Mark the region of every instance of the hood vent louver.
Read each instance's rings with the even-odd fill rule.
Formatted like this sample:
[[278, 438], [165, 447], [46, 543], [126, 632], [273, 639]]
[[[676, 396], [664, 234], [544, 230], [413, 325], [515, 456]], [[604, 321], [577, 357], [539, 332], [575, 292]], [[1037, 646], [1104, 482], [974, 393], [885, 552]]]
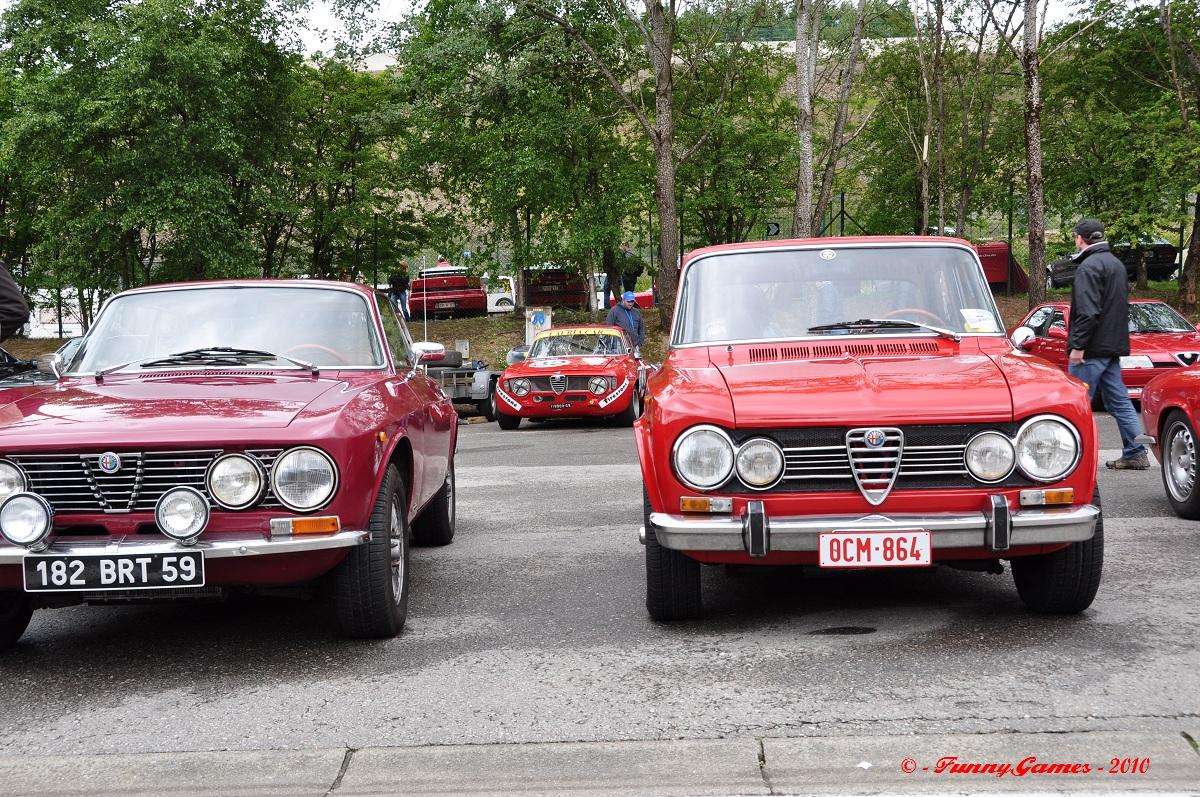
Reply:
[[935, 354], [939, 352], [939, 344], [933, 340], [907, 343], [872, 343], [797, 345], [781, 346], [762, 346], [750, 347], [748, 351], [748, 362], [755, 363], [816, 359], [827, 359], [849, 357], [860, 357]]
[[233, 370], [198, 370], [196, 371], [161, 371], [139, 374], [140, 378], [147, 379], [166, 377], [172, 378], [185, 377], [211, 377], [216, 376], [220, 377], [233, 376], [271, 376], [276, 372], [268, 371]]

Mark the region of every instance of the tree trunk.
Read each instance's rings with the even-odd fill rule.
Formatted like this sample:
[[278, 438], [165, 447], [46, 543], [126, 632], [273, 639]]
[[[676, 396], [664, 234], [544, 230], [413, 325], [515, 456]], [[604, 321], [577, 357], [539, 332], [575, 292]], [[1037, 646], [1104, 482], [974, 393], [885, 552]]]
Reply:
[[660, 220], [659, 241], [660, 263], [658, 284], [661, 296], [659, 307], [659, 329], [665, 332], [669, 329], [676, 294], [680, 251], [678, 210], [676, 192], [676, 178], [677, 162], [674, 150], [675, 124], [673, 113], [673, 63], [675, 24], [675, 17], [667, 12], [660, 0], [653, 0], [647, 4], [649, 28], [649, 51], [655, 75], [655, 92], [654, 149], [656, 169], [655, 196]]
[[1188, 246], [1187, 254], [1182, 266], [1180, 276], [1180, 308], [1188, 317], [1193, 317], [1200, 307], [1200, 298], [1197, 294], [1200, 287], [1200, 196], [1193, 195], [1193, 224]]
[[866, 15], [866, 0], [858, 0], [857, 8], [850, 49], [839, 89], [834, 127], [830, 139], [829, 148], [825, 162], [819, 197], [813, 212], [813, 222], [815, 227], [828, 209], [832, 194], [833, 182], [844, 141], [844, 133], [849, 110], [850, 96], [859, 56]]
[[1041, 116], [1042, 105], [1038, 32], [1038, 0], [1024, 0], [1023, 66], [1025, 95], [1024, 103], [1025, 136], [1027, 153], [1028, 231], [1029, 253], [1028, 257], [1029, 279], [1028, 303], [1031, 309], [1043, 301], [1045, 292], [1046, 270], [1044, 258], [1045, 248], [1045, 226]]
[[1146, 263], [1147, 253], [1144, 249], [1140, 249], [1138, 257], [1138, 264], [1136, 270], [1136, 284], [1138, 289], [1143, 291], [1147, 289], [1148, 283], [1147, 265]]
[[813, 233], [813, 146], [812, 89], [819, 36], [819, 23], [814, 24], [817, 18], [813, 7], [817, 0], [795, 0], [795, 58], [797, 115], [796, 124], [799, 160], [793, 221], [793, 238], [810, 237]]

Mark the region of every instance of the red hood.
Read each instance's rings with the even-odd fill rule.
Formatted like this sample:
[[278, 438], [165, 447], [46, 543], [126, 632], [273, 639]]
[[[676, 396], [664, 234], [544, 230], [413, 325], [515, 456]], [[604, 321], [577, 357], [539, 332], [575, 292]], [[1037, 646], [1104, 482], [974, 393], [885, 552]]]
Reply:
[[1176, 362], [1174, 355], [1181, 352], [1200, 352], [1200, 332], [1183, 332], [1159, 333], [1138, 333], [1130, 335], [1130, 349], [1132, 354], [1151, 356], [1152, 360], [1156, 362]]
[[812, 425], [831, 426], [866, 424], [960, 423], [976, 421], [1011, 420], [1013, 408], [1009, 386], [997, 365], [967, 340], [960, 350], [920, 356], [843, 357], [800, 361], [731, 364], [725, 348], [709, 348], [710, 358], [723, 376], [731, 395], [736, 422], [739, 427]]
[[629, 355], [617, 356], [591, 356], [552, 358], [541, 358], [523, 361], [510, 366], [504, 372], [505, 378], [547, 376], [555, 374], [578, 375], [611, 375]]
[[126, 436], [170, 442], [174, 439], [215, 439], [217, 434], [287, 427], [304, 408], [325, 392], [342, 383], [336, 379], [278, 375], [198, 376], [177, 375], [150, 377], [111, 376], [103, 385], [86, 378], [69, 380], [61, 385], [7, 394], [10, 402], [0, 408], [0, 447], [30, 444], [83, 443], [89, 439], [114, 444]]

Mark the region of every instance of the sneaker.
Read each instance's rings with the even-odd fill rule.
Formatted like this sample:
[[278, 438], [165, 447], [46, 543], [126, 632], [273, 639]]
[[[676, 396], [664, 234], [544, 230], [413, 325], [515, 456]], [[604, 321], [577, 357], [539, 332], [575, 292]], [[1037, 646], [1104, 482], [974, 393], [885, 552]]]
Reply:
[[1144, 451], [1133, 455], [1112, 460], [1106, 463], [1106, 468], [1117, 470], [1147, 470], [1151, 467], [1147, 453]]

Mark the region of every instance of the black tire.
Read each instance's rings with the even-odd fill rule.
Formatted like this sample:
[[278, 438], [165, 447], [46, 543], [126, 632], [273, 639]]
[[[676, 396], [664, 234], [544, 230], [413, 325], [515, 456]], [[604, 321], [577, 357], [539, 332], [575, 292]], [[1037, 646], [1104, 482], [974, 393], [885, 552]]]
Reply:
[[516, 430], [520, 425], [522, 419], [518, 416], [511, 416], [499, 411], [496, 417], [496, 421], [499, 427], [504, 430]]
[[650, 524], [651, 509], [647, 495], [643, 489], [644, 504], [646, 583], [646, 607], [651, 618], [658, 621], [671, 621], [697, 618], [702, 612], [700, 566], [698, 562], [677, 551], [661, 546]]
[[439, 546], [448, 545], [454, 538], [456, 523], [456, 498], [454, 465], [452, 459], [448, 467], [444, 485], [413, 524], [413, 541], [419, 545]]
[[370, 538], [367, 542], [354, 547], [332, 573], [334, 614], [341, 633], [350, 638], [389, 638], [399, 634], [406, 620], [409, 596], [409, 531], [407, 517], [407, 492], [403, 477], [394, 465], [389, 465], [374, 505], [368, 527]]
[[1186, 414], [1178, 410], [1171, 410], [1162, 422], [1161, 451], [1161, 474], [1168, 501], [1176, 514], [1183, 519], [1200, 520], [1200, 486], [1197, 482], [1200, 475], [1197, 468], [1196, 453], [1198, 442], [1195, 431]]
[[23, 634], [29, 623], [33, 612], [28, 595], [22, 592], [0, 592], [0, 651], [5, 650], [16, 644]]
[[641, 399], [640, 394], [635, 386], [633, 390], [633, 394], [629, 404], [625, 410], [615, 416], [614, 423], [619, 426], [626, 427], [632, 426], [641, 413]]
[[495, 382], [493, 381], [489, 389], [488, 399], [476, 401], [475, 405], [478, 413], [485, 418], [486, 421], [491, 422], [495, 421], [498, 413], [497, 412], [495, 401]]
[[[1054, 614], [1077, 614], [1088, 608], [1094, 600], [1102, 577], [1104, 540], [1102, 512], [1091, 539], [1075, 543], [1049, 554], [1015, 557], [1011, 561], [1012, 574], [1019, 596], [1028, 608], [1036, 612]], [[1102, 508], [1098, 487], [1092, 503], [1098, 508]]]

